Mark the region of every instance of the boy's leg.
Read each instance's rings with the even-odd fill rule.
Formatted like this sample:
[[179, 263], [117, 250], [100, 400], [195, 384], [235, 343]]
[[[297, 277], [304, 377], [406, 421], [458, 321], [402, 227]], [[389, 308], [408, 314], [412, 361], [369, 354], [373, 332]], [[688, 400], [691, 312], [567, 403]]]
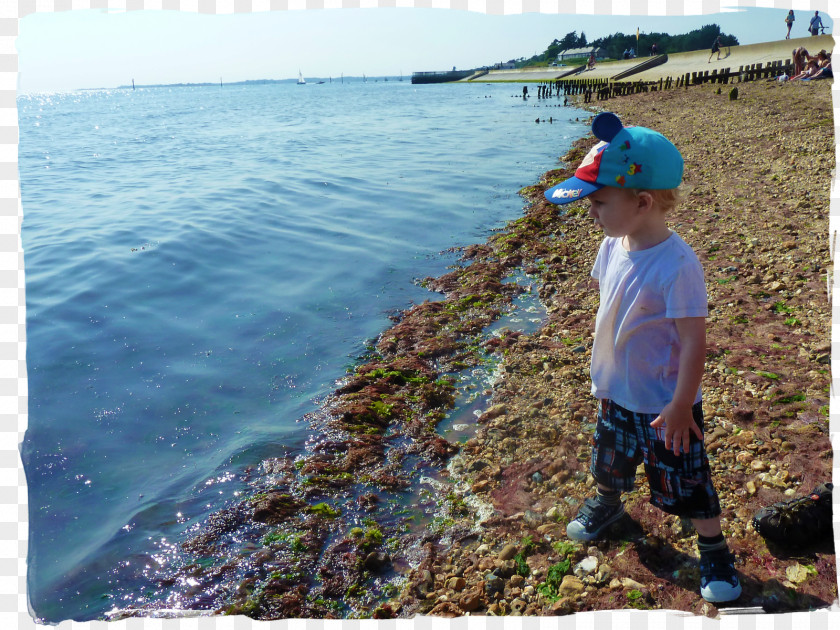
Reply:
[[700, 536], [711, 537], [715, 537], [721, 534], [722, 530], [719, 516], [714, 518], [700, 519], [691, 519], [692, 524]]
[[610, 525], [619, 520], [624, 515], [624, 508], [621, 500], [621, 492], [617, 490], [610, 490], [598, 485], [595, 498], [587, 498], [575, 519], [568, 524], [566, 529], [567, 535], [570, 539], [580, 541], [591, 541], [600, 537]]
[[[645, 467], [651, 491], [651, 503], [672, 514], [688, 515], [698, 533], [698, 549], [700, 553], [700, 590], [702, 597], [713, 604], [736, 600], [741, 594], [741, 587], [734, 566], [734, 558], [729, 551], [721, 528], [719, 499], [711, 479], [711, 473], [703, 441], [691, 435], [688, 452], [683, 452], [678, 456], [664, 446], [664, 429], [653, 429], [648, 422], [644, 435], [638, 438], [646, 443], [645, 458]], [[703, 419], [702, 405], [698, 403], [692, 410], [695, 423], [703, 430]]]
[[720, 517], [705, 519], [692, 519], [692, 523], [698, 533], [698, 550], [700, 554], [700, 586], [701, 596], [706, 600], [713, 603], [720, 603], [734, 601], [740, 596], [742, 589], [734, 565], [735, 558], [729, 551], [727, 544], [722, 532], [720, 521]]
[[638, 451], [635, 431], [628, 429], [628, 424], [632, 419], [627, 411], [608, 400], [600, 400], [598, 406], [597, 424], [593, 440], [592, 459], [590, 471], [598, 483], [596, 497], [587, 499], [574, 520], [569, 523], [566, 529], [567, 536], [573, 540], [590, 541], [598, 538], [615, 522], [623, 516], [624, 508], [620, 498], [621, 490], [632, 490], [636, 468], [641, 460], [641, 455]]

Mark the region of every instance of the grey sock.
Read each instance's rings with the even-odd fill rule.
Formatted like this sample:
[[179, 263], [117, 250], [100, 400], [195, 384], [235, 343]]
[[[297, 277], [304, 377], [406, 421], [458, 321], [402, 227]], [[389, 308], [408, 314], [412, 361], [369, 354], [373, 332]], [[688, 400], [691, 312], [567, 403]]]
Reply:
[[599, 502], [610, 507], [616, 507], [620, 504], [621, 492], [617, 490], [609, 491], [611, 490], [602, 490], [601, 488], [597, 488], [596, 493], [596, 497]]
[[697, 546], [700, 553], [710, 552], [714, 551], [723, 550], [728, 548], [726, 541], [723, 534], [712, 537], [705, 537], [698, 534], [698, 541]]

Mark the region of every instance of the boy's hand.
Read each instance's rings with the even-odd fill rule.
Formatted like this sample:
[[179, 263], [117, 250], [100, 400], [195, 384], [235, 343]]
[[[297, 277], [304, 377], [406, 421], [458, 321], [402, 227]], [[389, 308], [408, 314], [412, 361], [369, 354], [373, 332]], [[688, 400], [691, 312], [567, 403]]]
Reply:
[[699, 388], [705, 361], [705, 319], [700, 317], [674, 319], [679, 337], [682, 346], [676, 387], [672, 401], [666, 405], [660, 414], [649, 426], [658, 429], [665, 426], [664, 444], [666, 448], [673, 451], [677, 457], [680, 453], [680, 445], [686, 454], [689, 449], [690, 432], [694, 432], [698, 439], [703, 440], [703, 434], [693, 417], [692, 411], [693, 403]]
[[689, 453], [690, 434], [692, 430], [699, 440], [703, 441], [703, 434], [693, 417], [691, 405], [679, 405], [672, 402], [666, 406], [660, 414], [649, 426], [658, 429], [665, 426], [664, 441], [666, 449], [672, 450], [675, 456], [679, 456], [681, 446], [684, 453]]

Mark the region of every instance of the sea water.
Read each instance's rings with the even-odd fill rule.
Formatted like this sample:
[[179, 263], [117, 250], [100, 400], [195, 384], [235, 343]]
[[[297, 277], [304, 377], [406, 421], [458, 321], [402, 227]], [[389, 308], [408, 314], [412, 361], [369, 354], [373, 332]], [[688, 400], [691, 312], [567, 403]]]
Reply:
[[148, 564], [162, 548], [174, 550], [187, 527], [237, 499], [237, 473], [271, 456], [293, 456], [305, 447], [309, 425], [302, 421], [391, 322], [387, 316], [434, 296], [416, 281], [444, 273], [458, 258], [450, 249], [480, 241], [523, 211], [519, 188], [533, 184], [584, 131], [584, 112], [560, 106], [563, 98], [522, 100], [519, 85], [417, 85], [397, 81], [333, 82], [316, 85], [279, 84], [116, 89], [18, 97], [27, 319], [28, 427], [22, 449], [29, 494], [28, 588], [33, 609], [40, 620], [95, 619], [114, 606], [114, 575], [135, 562]]

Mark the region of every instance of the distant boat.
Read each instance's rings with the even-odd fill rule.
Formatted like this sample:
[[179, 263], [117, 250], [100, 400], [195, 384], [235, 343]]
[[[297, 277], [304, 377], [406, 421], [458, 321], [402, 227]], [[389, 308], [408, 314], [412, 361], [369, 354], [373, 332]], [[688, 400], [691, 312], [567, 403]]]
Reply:
[[297, 83], [298, 85], [302, 85], [306, 84], [301, 72], [299, 70], [299, 77]]

